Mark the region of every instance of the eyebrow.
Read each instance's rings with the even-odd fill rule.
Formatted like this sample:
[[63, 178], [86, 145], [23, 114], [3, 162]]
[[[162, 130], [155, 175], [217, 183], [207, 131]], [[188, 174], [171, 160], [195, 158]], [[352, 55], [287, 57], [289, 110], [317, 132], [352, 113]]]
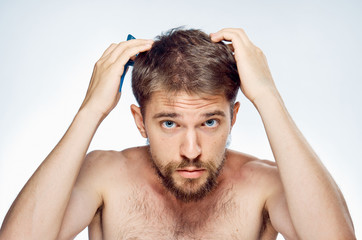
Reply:
[[[155, 119], [162, 118], [177, 118], [181, 116], [180, 114], [173, 112], [161, 112], [156, 114], [152, 117]], [[205, 113], [201, 115], [205, 118], [208, 118], [214, 116], [219, 116], [224, 117], [226, 116], [224, 112], [219, 110], [216, 110], [216, 111]]]
[[224, 112], [219, 110], [217, 110], [215, 111], [203, 114], [202, 116], [204, 116], [206, 118], [214, 116], [219, 116], [224, 117], [226, 116]]
[[179, 114], [172, 112], [160, 112], [162, 113], [158, 113], [153, 116], [154, 119], [161, 118], [175, 118], [180, 117], [180, 114]]

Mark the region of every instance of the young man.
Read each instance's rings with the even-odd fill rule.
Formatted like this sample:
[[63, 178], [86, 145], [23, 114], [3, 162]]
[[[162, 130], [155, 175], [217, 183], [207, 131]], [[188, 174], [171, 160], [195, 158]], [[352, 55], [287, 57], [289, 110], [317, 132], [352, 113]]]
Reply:
[[[197, 30], [174, 30], [156, 40], [133, 40], [111, 45], [96, 64], [85, 99], [67, 132], [24, 187], [6, 216], [0, 234], [0, 239], [71, 239], [88, 225], [91, 239], [275, 239], [278, 231], [287, 239], [355, 239], [353, 226], [344, 198], [332, 178], [295, 125], [287, 111], [271, 77], [267, 62], [261, 50], [252, 44], [242, 29], [224, 29], [209, 36]], [[118, 152], [110, 151], [95, 151], [85, 156], [90, 142], [98, 126], [120, 100], [119, 81], [125, 65], [130, 58], [135, 60], [133, 75], [133, 90], [140, 107], [132, 105], [131, 109], [137, 126], [142, 136], [149, 139], [149, 146], [137, 147]], [[251, 156], [230, 150], [226, 148], [228, 136], [235, 122], [239, 104], [234, 101], [239, 87], [260, 113], [276, 162], [263, 161]], [[221, 40], [232, 41], [228, 48]]]

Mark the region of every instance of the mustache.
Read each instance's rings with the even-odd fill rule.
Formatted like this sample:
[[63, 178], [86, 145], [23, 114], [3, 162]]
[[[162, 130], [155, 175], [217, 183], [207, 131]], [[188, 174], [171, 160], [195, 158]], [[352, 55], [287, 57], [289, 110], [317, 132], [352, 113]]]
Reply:
[[191, 159], [184, 157], [179, 164], [171, 163], [166, 166], [166, 170], [167, 168], [171, 173], [171, 170], [181, 169], [184, 168], [191, 167], [207, 169], [209, 171], [213, 172], [217, 170], [217, 166], [212, 162], [209, 161], [205, 162], [200, 159], [200, 157], [194, 158], [196, 159]]
[[196, 159], [191, 159], [184, 157], [181, 161], [181, 163], [176, 167], [179, 168], [194, 167], [198, 168], [202, 168], [206, 167], [204, 163], [201, 161], [199, 157], [195, 158]]

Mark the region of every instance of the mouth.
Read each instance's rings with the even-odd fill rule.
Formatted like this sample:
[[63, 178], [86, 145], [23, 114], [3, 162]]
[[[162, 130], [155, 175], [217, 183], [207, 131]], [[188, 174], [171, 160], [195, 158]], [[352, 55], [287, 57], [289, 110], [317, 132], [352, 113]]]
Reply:
[[191, 179], [195, 179], [201, 177], [206, 171], [206, 169], [189, 168], [183, 168], [185, 169], [181, 169], [177, 170], [177, 173], [183, 177], [186, 178]]

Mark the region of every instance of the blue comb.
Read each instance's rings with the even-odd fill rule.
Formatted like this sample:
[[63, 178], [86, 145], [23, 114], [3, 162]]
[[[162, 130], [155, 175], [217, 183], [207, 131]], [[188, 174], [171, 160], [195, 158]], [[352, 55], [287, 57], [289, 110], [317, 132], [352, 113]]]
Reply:
[[[123, 73], [121, 77], [119, 92], [121, 92], [122, 87], [126, 73], [129, 66], [133, 66], [134, 65], [134, 61], [130, 59], [126, 64], [125, 64]], [[128, 41], [136, 38], [130, 34], [128, 34], [127, 38], [127, 42]]]

